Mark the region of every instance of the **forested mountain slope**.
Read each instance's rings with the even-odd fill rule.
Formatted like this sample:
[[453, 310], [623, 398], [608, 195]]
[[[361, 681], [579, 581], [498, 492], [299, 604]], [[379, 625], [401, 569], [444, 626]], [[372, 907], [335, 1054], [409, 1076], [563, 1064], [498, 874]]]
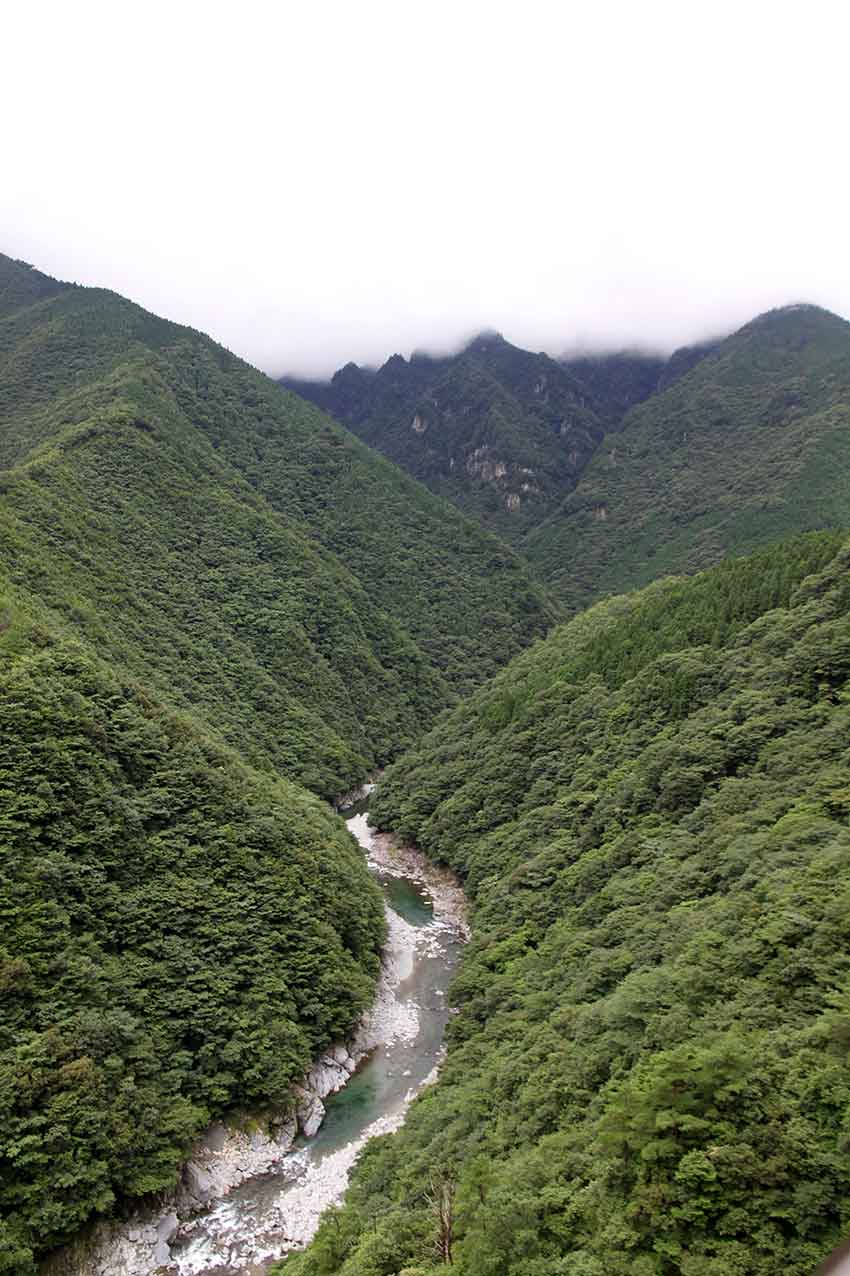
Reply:
[[67, 1239], [95, 1213], [109, 1213], [116, 1199], [172, 1186], [189, 1143], [212, 1117], [238, 1104], [287, 1103], [289, 1085], [300, 1080], [321, 1048], [343, 1035], [371, 998], [383, 928], [383, 902], [350, 839], [329, 808], [284, 778], [259, 774], [210, 737], [196, 720], [165, 709], [144, 686], [108, 672], [91, 653], [51, 632], [4, 583], [0, 600], [0, 1099], [0, 1272], [15, 1276], [35, 1271], [32, 1257]]
[[570, 490], [603, 436], [606, 424], [586, 387], [563, 366], [544, 354], [532, 354], [513, 346], [497, 333], [483, 333], [458, 354], [441, 358], [415, 353], [409, 361], [396, 354], [377, 371], [346, 365], [327, 384], [284, 379], [284, 383], [324, 407], [364, 440], [467, 513], [515, 544]]
[[795, 306], [762, 315], [699, 358], [694, 366], [670, 386], [627, 414], [617, 434], [608, 436], [561, 507], [529, 533], [521, 548], [542, 575], [572, 606], [582, 606], [601, 595], [641, 585], [666, 573], [699, 570], [729, 553], [740, 553], [804, 529], [850, 524], [850, 323], [814, 306]]
[[850, 1228], [850, 1167], [846, 1147], [850, 1089], [850, 698], [850, 545], [831, 532], [799, 537], [687, 580], [673, 579], [601, 603], [554, 632], [444, 718], [419, 746], [388, 770], [374, 801], [373, 816], [461, 872], [473, 902], [473, 936], [453, 992], [458, 1009], [439, 1082], [414, 1104], [402, 1133], [368, 1145], [343, 1210], [328, 1217], [311, 1249], [285, 1263], [286, 1276], [436, 1276], [449, 1254], [459, 1276], [806, 1276]]
[[395, 354], [377, 371], [349, 363], [325, 383], [283, 377], [282, 383], [319, 405], [422, 482], [521, 550], [530, 531], [558, 508], [564, 496], [574, 488], [607, 432], [617, 431], [627, 411], [655, 393], [660, 384], [671, 384], [713, 348], [709, 345], [684, 348], [669, 359], [635, 350], [595, 355], [567, 355], [558, 360], [513, 346], [497, 333], [482, 333], [457, 354], [441, 357], [415, 353], [409, 361]]
[[[95, 644], [102, 655], [151, 684], [171, 703], [197, 712], [254, 763], [279, 769], [325, 795], [344, 788], [394, 751], [457, 692], [479, 682], [548, 625], [554, 612], [511, 552], [318, 413], [201, 335], [160, 320], [110, 292], [64, 287], [45, 299], [17, 307], [0, 322], [0, 553], [15, 583], [52, 607], [56, 621]], [[24, 267], [3, 258], [0, 282], [10, 291]]]
[[799, 305], [764, 314], [727, 338], [680, 349], [667, 360], [634, 352], [553, 360], [516, 349], [495, 334], [484, 334], [458, 355], [440, 359], [415, 354], [408, 362], [396, 355], [376, 372], [347, 365], [328, 383], [291, 383], [431, 487], [510, 541], [572, 611], [599, 597], [639, 586], [670, 572], [701, 570], [730, 553], [741, 553], [804, 529], [848, 525], [850, 513], [850, 323], [816, 307]]
[[608, 431], [617, 429], [625, 413], [632, 407], [650, 397], [656, 390], [669, 362], [666, 358], [636, 351], [626, 351], [598, 355], [566, 356], [559, 361], [588, 391], [597, 414]]
[[319, 799], [343, 790], [420, 733], [440, 710], [546, 628], [554, 610], [509, 550], [323, 416], [199, 334], [159, 319], [113, 293], [64, 285], [0, 256], [0, 1074], [0, 1272], [30, 1276], [36, 1258], [123, 1198], [172, 1185], [189, 1145], [208, 1120], [237, 1105], [287, 1104], [289, 1089], [323, 1047], [344, 1034], [371, 998], [384, 922], [380, 895], [343, 825]]

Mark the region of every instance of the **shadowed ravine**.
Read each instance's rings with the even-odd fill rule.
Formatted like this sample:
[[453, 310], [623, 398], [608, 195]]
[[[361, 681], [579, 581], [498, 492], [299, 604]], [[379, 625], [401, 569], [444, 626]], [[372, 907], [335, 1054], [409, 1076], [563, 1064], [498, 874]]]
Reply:
[[430, 865], [419, 853], [395, 846], [390, 837], [375, 834], [368, 824], [364, 801], [346, 811], [347, 823], [368, 856], [369, 864], [385, 891], [390, 929], [388, 947], [392, 976], [379, 987], [379, 1013], [385, 1037], [342, 1090], [328, 1100], [326, 1121], [313, 1139], [299, 1141], [276, 1172], [247, 1181], [182, 1227], [171, 1243], [171, 1260], [180, 1276], [258, 1276], [286, 1251], [304, 1244], [313, 1235], [322, 1211], [342, 1195], [358, 1152], [370, 1137], [399, 1127], [411, 1098], [435, 1073], [449, 1012], [446, 997], [465, 932], [462, 893], [453, 878]]

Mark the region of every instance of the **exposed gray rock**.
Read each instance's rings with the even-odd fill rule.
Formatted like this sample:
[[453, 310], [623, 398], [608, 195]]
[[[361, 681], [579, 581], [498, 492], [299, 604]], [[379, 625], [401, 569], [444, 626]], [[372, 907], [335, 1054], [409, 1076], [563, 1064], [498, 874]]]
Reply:
[[320, 1097], [311, 1089], [304, 1087], [295, 1087], [296, 1113], [299, 1127], [306, 1138], [313, 1137], [320, 1127], [325, 1116], [325, 1107]]
[[193, 1161], [188, 1161], [183, 1168], [182, 1181], [187, 1195], [202, 1206], [208, 1203], [212, 1196], [215, 1184], [212, 1175], [202, 1166]]
[[156, 1239], [153, 1251], [153, 1261], [158, 1266], [163, 1266], [169, 1264], [171, 1257], [170, 1247], [169, 1243], [179, 1227], [179, 1220], [176, 1213], [172, 1212], [164, 1216], [156, 1226]]
[[309, 1073], [305, 1083], [306, 1088], [312, 1091], [322, 1099], [340, 1089], [348, 1081], [349, 1071], [332, 1056], [328, 1055], [322, 1057], [314, 1066]]

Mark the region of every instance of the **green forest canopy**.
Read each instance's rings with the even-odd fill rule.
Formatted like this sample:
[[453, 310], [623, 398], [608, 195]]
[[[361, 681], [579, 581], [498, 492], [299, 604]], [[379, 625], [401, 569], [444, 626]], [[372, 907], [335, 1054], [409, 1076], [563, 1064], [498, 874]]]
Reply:
[[70, 1237], [94, 1212], [108, 1213], [119, 1198], [172, 1186], [188, 1144], [214, 1115], [240, 1104], [288, 1103], [288, 1090], [327, 1042], [342, 1036], [371, 999], [383, 926], [382, 900], [341, 823], [325, 805], [285, 779], [258, 773], [205, 733], [197, 721], [164, 708], [142, 685], [111, 674], [79, 645], [56, 637], [6, 595], [0, 608], [0, 913], [0, 1271], [19, 1274], [34, 1270], [31, 1256]]
[[[157, 318], [110, 292], [57, 285], [55, 292], [0, 319], [0, 555], [17, 587], [51, 608], [54, 624], [90, 642], [114, 665], [143, 679], [170, 703], [198, 714], [252, 762], [281, 771], [327, 797], [347, 787], [414, 737], [422, 725], [547, 628], [557, 612], [512, 552], [307, 405], [200, 334]], [[0, 282], [17, 279], [24, 268], [0, 257]]]
[[384, 921], [380, 895], [343, 825], [320, 800], [343, 790], [415, 737], [437, 713], [546, 628], [555, 611], [511, 552], [303, 403], [201, 335], [159, 319], [109, 292], [67, 286], [0, 256], [0, 840], [0, 1272], [31, 1273], [39, 1256], [130, 1197], [172, 1185], [191, 1141], [211, 1118], [240, 1105], [287, 1105], [290, 1086], [329, 1042], [344, 1036], [372, 996]]
[[423, 1276], [443, 1269], [448, 1238], [457, 1276], [808, 1276], [850, 1227], [847, 1114], [850, 1109], [850, 789], [847, 781], [850, 732], [850, 544], [825, 532], [801, 537], [687, 580], [671, 580], [598, 604], [534, 647], [443, 720], [384, 776], [373, 805], [374, 816], [463, 874], [473, 905], [473, 936], [452, 993], [458, 1009], [439, 1083], [415, 1102], [402, 1132], [368, 1145], [343, 1208], [328, 1214], [312, 1247], [281, 1265], [287, 1276]]
[[698, 571], [731, 554], [741, 554], [805, 530], [850, 525], [850, 323], [816, 306], [793, 306], [763, 314], [708, 352], [685, 375], [626, 414], [618, 433], [608, 435], [561, 506], [528, 534], [521, 547], [541, 576], [575, 610], [604, 595], [639, 587], [666, 574]]

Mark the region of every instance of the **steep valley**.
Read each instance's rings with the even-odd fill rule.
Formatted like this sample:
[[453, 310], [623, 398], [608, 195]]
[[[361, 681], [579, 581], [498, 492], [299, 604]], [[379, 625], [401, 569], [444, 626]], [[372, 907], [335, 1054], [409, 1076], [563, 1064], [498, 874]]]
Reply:
[[[111, 292], [65, 284], [0, 255], [0, 1275], [30, 1276], [476, 1276], [807, 1276], [850, 1229], [850, 736], [850, 443], [850, 324], [812, 306], [769, 312], [726, 339], [664, 357], [639, 352], [549, 359], [484, 332], [455, 357], [396, 356], [376, 372], [347, 365], [331, 382], [278, 385], [200, 333], [159, 318]], [[332, 803], [378, 774], [369, 812], [340, 817]]]
[[850, 1100], [848, 706], [850, 667], [850, 549], [841, 537], [814, 534], [684, 580], [668, 580], [592, 608], [556, 631], [442, 720], [422, 742], [387, 771], [373, 803], [374, 816], [462, 874], [472, 905], [472, 938], [451, 994], [458, 1006], [439, 1083], [416, 1102], [400, 1134], [366, 1148], [343, 1210], [325, 1220], [312, 1247], [280, 1269], [289, 1276], [437, 1275], [448, 1261], [462, 1276], [582, 1273], [589, 1276], [810, 1274], [850, 1227], [850, 1175], [844, 1130]]
[[57, 283], [22, 263], [0, 257], [0, 768], [3, 786], [0, 968], [0, 1270], [23, 1274], [87, 1222], [175, 1184], [185, 1152], [210, 1120], [238, 1107], [291, 1106], [293, 1089], [325, 1046], [345, 1035], [373, 996], [384, 926], [380, 897], [363, 859], [325, 802], [400, 751], [439, 713], [548, 627], [559, 611], [513, 553], [314, 410], [198, 333], [157, 318], [112, 293]]

